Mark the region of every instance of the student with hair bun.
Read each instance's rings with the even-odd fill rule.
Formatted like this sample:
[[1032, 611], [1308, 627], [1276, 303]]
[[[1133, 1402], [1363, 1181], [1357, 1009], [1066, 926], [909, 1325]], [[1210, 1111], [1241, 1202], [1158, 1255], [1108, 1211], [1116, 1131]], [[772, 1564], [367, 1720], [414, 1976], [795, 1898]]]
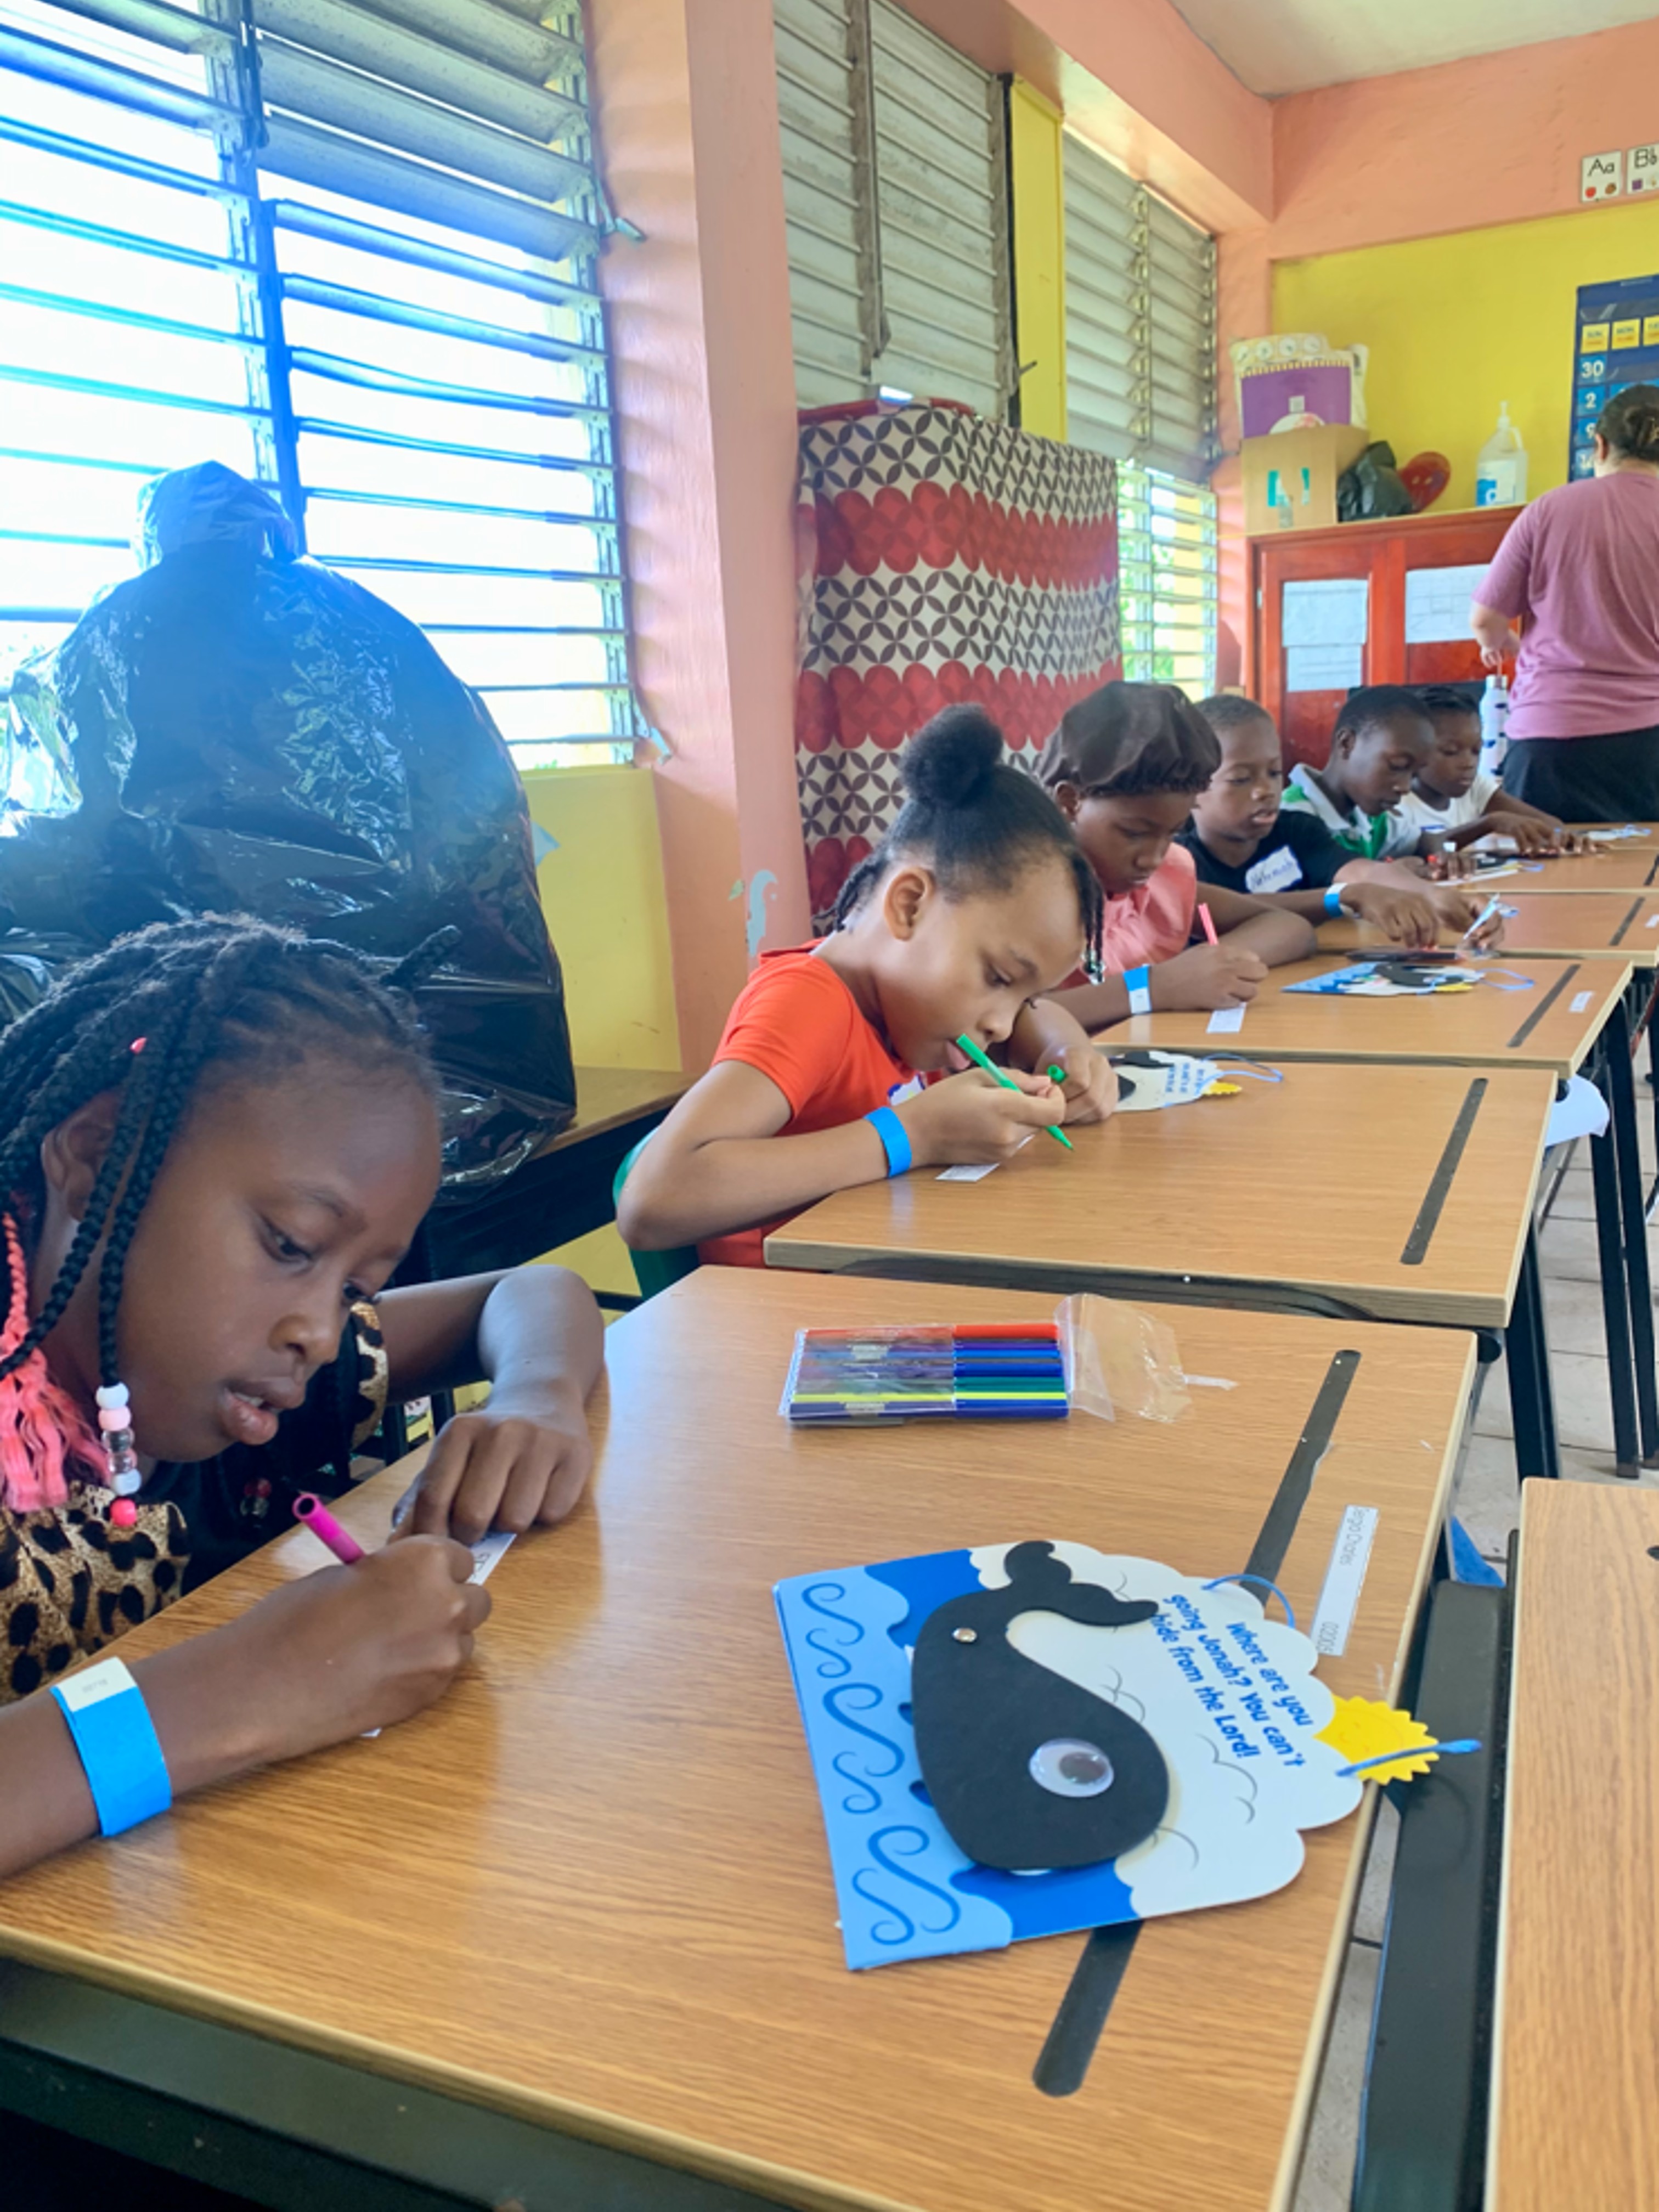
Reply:
[[[699, 1242], [704, 1261], [760, 1266], [767, 1230], [830, 1193], [921, 1166], [1001, 1162], [1042, 1128], [1104, 1117], [1116, 1097], [1114, 1076], [1075, 1021], [1043, 999], [1098, 944], [1102, 905], [1097, 883], [1063, 817], [1036, 781], [1004, 761], [1001, 734], [979, 708], [948, 708], [912, 739], [900, 762], [906, 802], [878, 848], [854, 872], [841, 893], [834, 933], [817, 944], [765, 955], [734, 1005], [711, 1068], [688, 1092], [638, 1157], [619, 1200], [618, 1226], [629, 1246], [647, 1251]], [[1003, 1047], [1018, 1088], [1006, 1089], [969, 1063], [953, 1041], [965, 1033], [984, 1050]], [[1043, 1073], [1053, 1064], [1065, 1071], [1063, 1087]]]
[[[1547, 492], [1523, 510], [1511, 526], [1474, 599], [1470, 623], [1490, 669], [1516, 655], [1502, 782], [1510, 795], [1566, 823], [1659, 819], [1659, 386], [1637, 384], [1613, 395], [1597, 420], [1594, 476]], [[1524, 625], [1518, 647], [1510, 624], [1517, 617]]]

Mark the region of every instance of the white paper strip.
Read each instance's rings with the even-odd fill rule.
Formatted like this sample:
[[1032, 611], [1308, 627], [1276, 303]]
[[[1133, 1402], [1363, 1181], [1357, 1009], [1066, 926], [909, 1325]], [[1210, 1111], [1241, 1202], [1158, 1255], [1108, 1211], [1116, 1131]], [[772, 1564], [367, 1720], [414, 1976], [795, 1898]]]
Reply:
[[1379, 1515], [1378, 1509], [1352, 1504], [1346, 1508], [1338, 1530], [1311, 1630], [1311, 1639], [1321, 1654], [1340, 1657], [1344, 1653], [1363, 1586]]

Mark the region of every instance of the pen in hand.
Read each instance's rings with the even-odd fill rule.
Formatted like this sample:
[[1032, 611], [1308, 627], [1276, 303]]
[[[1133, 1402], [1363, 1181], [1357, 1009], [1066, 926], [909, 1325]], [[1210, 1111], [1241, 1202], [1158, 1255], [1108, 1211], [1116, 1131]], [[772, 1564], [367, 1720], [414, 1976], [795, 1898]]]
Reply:
[[[956, 1039], [957, 1046], [975, 1065], [991, 1076], [1002, 1087], [1017, 1091], [1020, 1087], [991, 1061], [981, 1048], [964, 1034]], [[1069, 1151], [1075, 1149], [1071, 1141], [1058, 1127], [1049, 1127], [1044, 1131]], [[1052, 1068], [1049, 1072], [1050, 1079], [1054, 1079]]]

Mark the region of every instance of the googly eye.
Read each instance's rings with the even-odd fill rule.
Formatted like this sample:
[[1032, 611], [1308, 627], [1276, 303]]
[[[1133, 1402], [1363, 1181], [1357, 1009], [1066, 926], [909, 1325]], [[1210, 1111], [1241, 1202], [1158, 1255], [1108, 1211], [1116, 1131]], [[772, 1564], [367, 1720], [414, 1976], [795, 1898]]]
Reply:
[[1114, 1782], [1114, 1770], [1109, 1756], [1098, 1745], [1079, 1739], [1052, 1739], [1038, 1747], [1029, 1761], [1029, 1771], [1041, 1787], [1059, 1797], [1090, 1798], [1103, 1793]]

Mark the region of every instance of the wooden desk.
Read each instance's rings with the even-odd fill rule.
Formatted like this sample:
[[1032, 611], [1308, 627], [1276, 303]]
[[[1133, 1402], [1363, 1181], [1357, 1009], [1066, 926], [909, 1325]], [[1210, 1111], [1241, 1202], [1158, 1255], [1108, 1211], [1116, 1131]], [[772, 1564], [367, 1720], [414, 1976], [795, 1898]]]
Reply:
[[[1074, 1156], [1039, 1138], [982, 1182], [942, 1182], [936, 1169], [841, 1193], [805, 1211], [767, 1239], [769, 1265], [840, 1272], [877, 1273], [1112, 1295], [1242, 1297], [1271, 1304], [1286, 1285], [1375, 1318], [1502, 1328], [1510, 1316], [1554, 1083], [1543, 1071], [1486, 1072], [1307, 1063], [1288, 1068], [1278, 1085], [1243, 1078], [1239, 1096], [1112, 1119], [1074, 1132]], [[1476, 1084], [1486, 1085], [1455, 1158], [1449, 1152]], [[1450, 1177], [1437, 1206], [1431, 1195], [1449, 1158]]]
[[1608, 894], [1623, 890], [1628, 896], [1640, 891], [1659, 893], [1659, 851], [1652, 842], [1631, 840], [1598, 848], [1595, 854], [1525, 863], [1517, 874], [1498, 876], [1490, 887], [1496, 892], [1510, 886], [1531, 895], [1568, 893]]
[[1492, 2098], [1486, 2203], [1496, 2212], [1651, 2207], [1659, 2186], [1659, 2114], [1655, 2053], [1659, 2048], [1659, 1761], [1655, 1761], [1653, 1698], [1659, 1663], [1659, 1495], [1576, 1483], [1524, 1486], [1516, 1601]]
[[[704, 1268], [613, 1327], [595, 1495], [565, 1528], [523, 1539], [497, 1570], [477, 1661], [442, 1705], [406, 1726], [203, 1796], [112, 1844], [94, 1844], [0, 1887], [0, 1950], [53, 1969], [52, 1986], [99, 2001], [88, 1981], [221, 2021], [362, 2068], [454, 2094], [455, 2136], [497, 2112], [757, 2189], [769, 2203], [868, 2212], [1141, 2212], [1151, 2203], [1253, 2212], [1288, 2204], [1361, 1870], [1370, 1814], [1309, 1834], [1304, 1873], [1278, 1895], [1143, 1929], [1085, 2081], [1070, 2098], [1039, 2095], [1030, 2070], [1084, 1948], [1076, 1936], [854, 1975], [842, 1965], [819, 1807], [769, 1592], [793, 1573], [1047, 1531], [1220, 1573], [1247, 1559], [1337, 1352], [1359, 1352], [1352, 1384], [1277, 1578], [1304, 1619], [1316, 1599], [1344, 1507], [1369, 1502], [1382, 1515], [1346, 1654], [1320, 1667], [1337, 1694], [1395, 1695], [1444, 1510], [1474, 1359], [1468, 1336], [1191, 1308], [1164, 1312], [1189, 1372], [1234, 1378], [1235, 1389], [1198, 1389], [1177, 1425], [1133, 1420], [792, 1433], [775, 1412], [797, 1326], [1046, 1315], [1052, 1300]], [[231, 1615], [265, 1588], [316, 1564], [314, 1540], [295, 1533], [127, 1639], [130, 1655]], [[509, 2194], [535, 2206], [678, 2203], [665, 2194], [535, 2193], [520, 2171]], [[394, 1468], [341, 1510], [362, 1535], [378, 1528], [403, 1478]], [[278, 2133], [311, 2135], [324, 2120], [316, 2095], [277, 2118]]]
[[1492, 985], [1448, 998], [1338, 999], [1291, 992], [1289, 986], [1348, 962], [1328, 954], [1273, 969], [1249, 1007], [1237, 1035], [1209, 1036], [1207, 1013], [1161, 1013], [1121, 1021], [1097, 1040], [1109, 1048], [1147, 1046], [1269, 1060], [1386, 1060], [1455, 1066], [1546, 1068], [1563, 1079], [1578, 1071], [1623, 995], [1630, 969], [1600, 958], [1569, 976], [1558, 962], [1510, 960], [1501, 954], [1492, 963], [1529, 977], [1531, 990], [1505, 992]]
[[[1640, 969], [1659, 967], [1659, 896], [1622, 891], [1544, 895], [1525, 888], [1526, 878], [1506, 878], [1492, 885], [1490, 892], [1516, 913], [1504, 921], [1504, 943], [1496, 958], [1522, 960], [1615, 957]], [[1389, 944], [1378, 926], [1350, 919], [1323, 923], [1317, 933], [1322, 951], [1372, 951]], [[1457, 933], [1449, 930], [1442, 937], [1443, 946], [1456, 946]]]
[[681, 1071], [646, 1070], [580, 1066], [576, 1069], [577, 1109], [572, 1122], [532, 1156], [538, 1158], [637, 1122], [654, 1123], [667, 1115], [695, 1079]]

